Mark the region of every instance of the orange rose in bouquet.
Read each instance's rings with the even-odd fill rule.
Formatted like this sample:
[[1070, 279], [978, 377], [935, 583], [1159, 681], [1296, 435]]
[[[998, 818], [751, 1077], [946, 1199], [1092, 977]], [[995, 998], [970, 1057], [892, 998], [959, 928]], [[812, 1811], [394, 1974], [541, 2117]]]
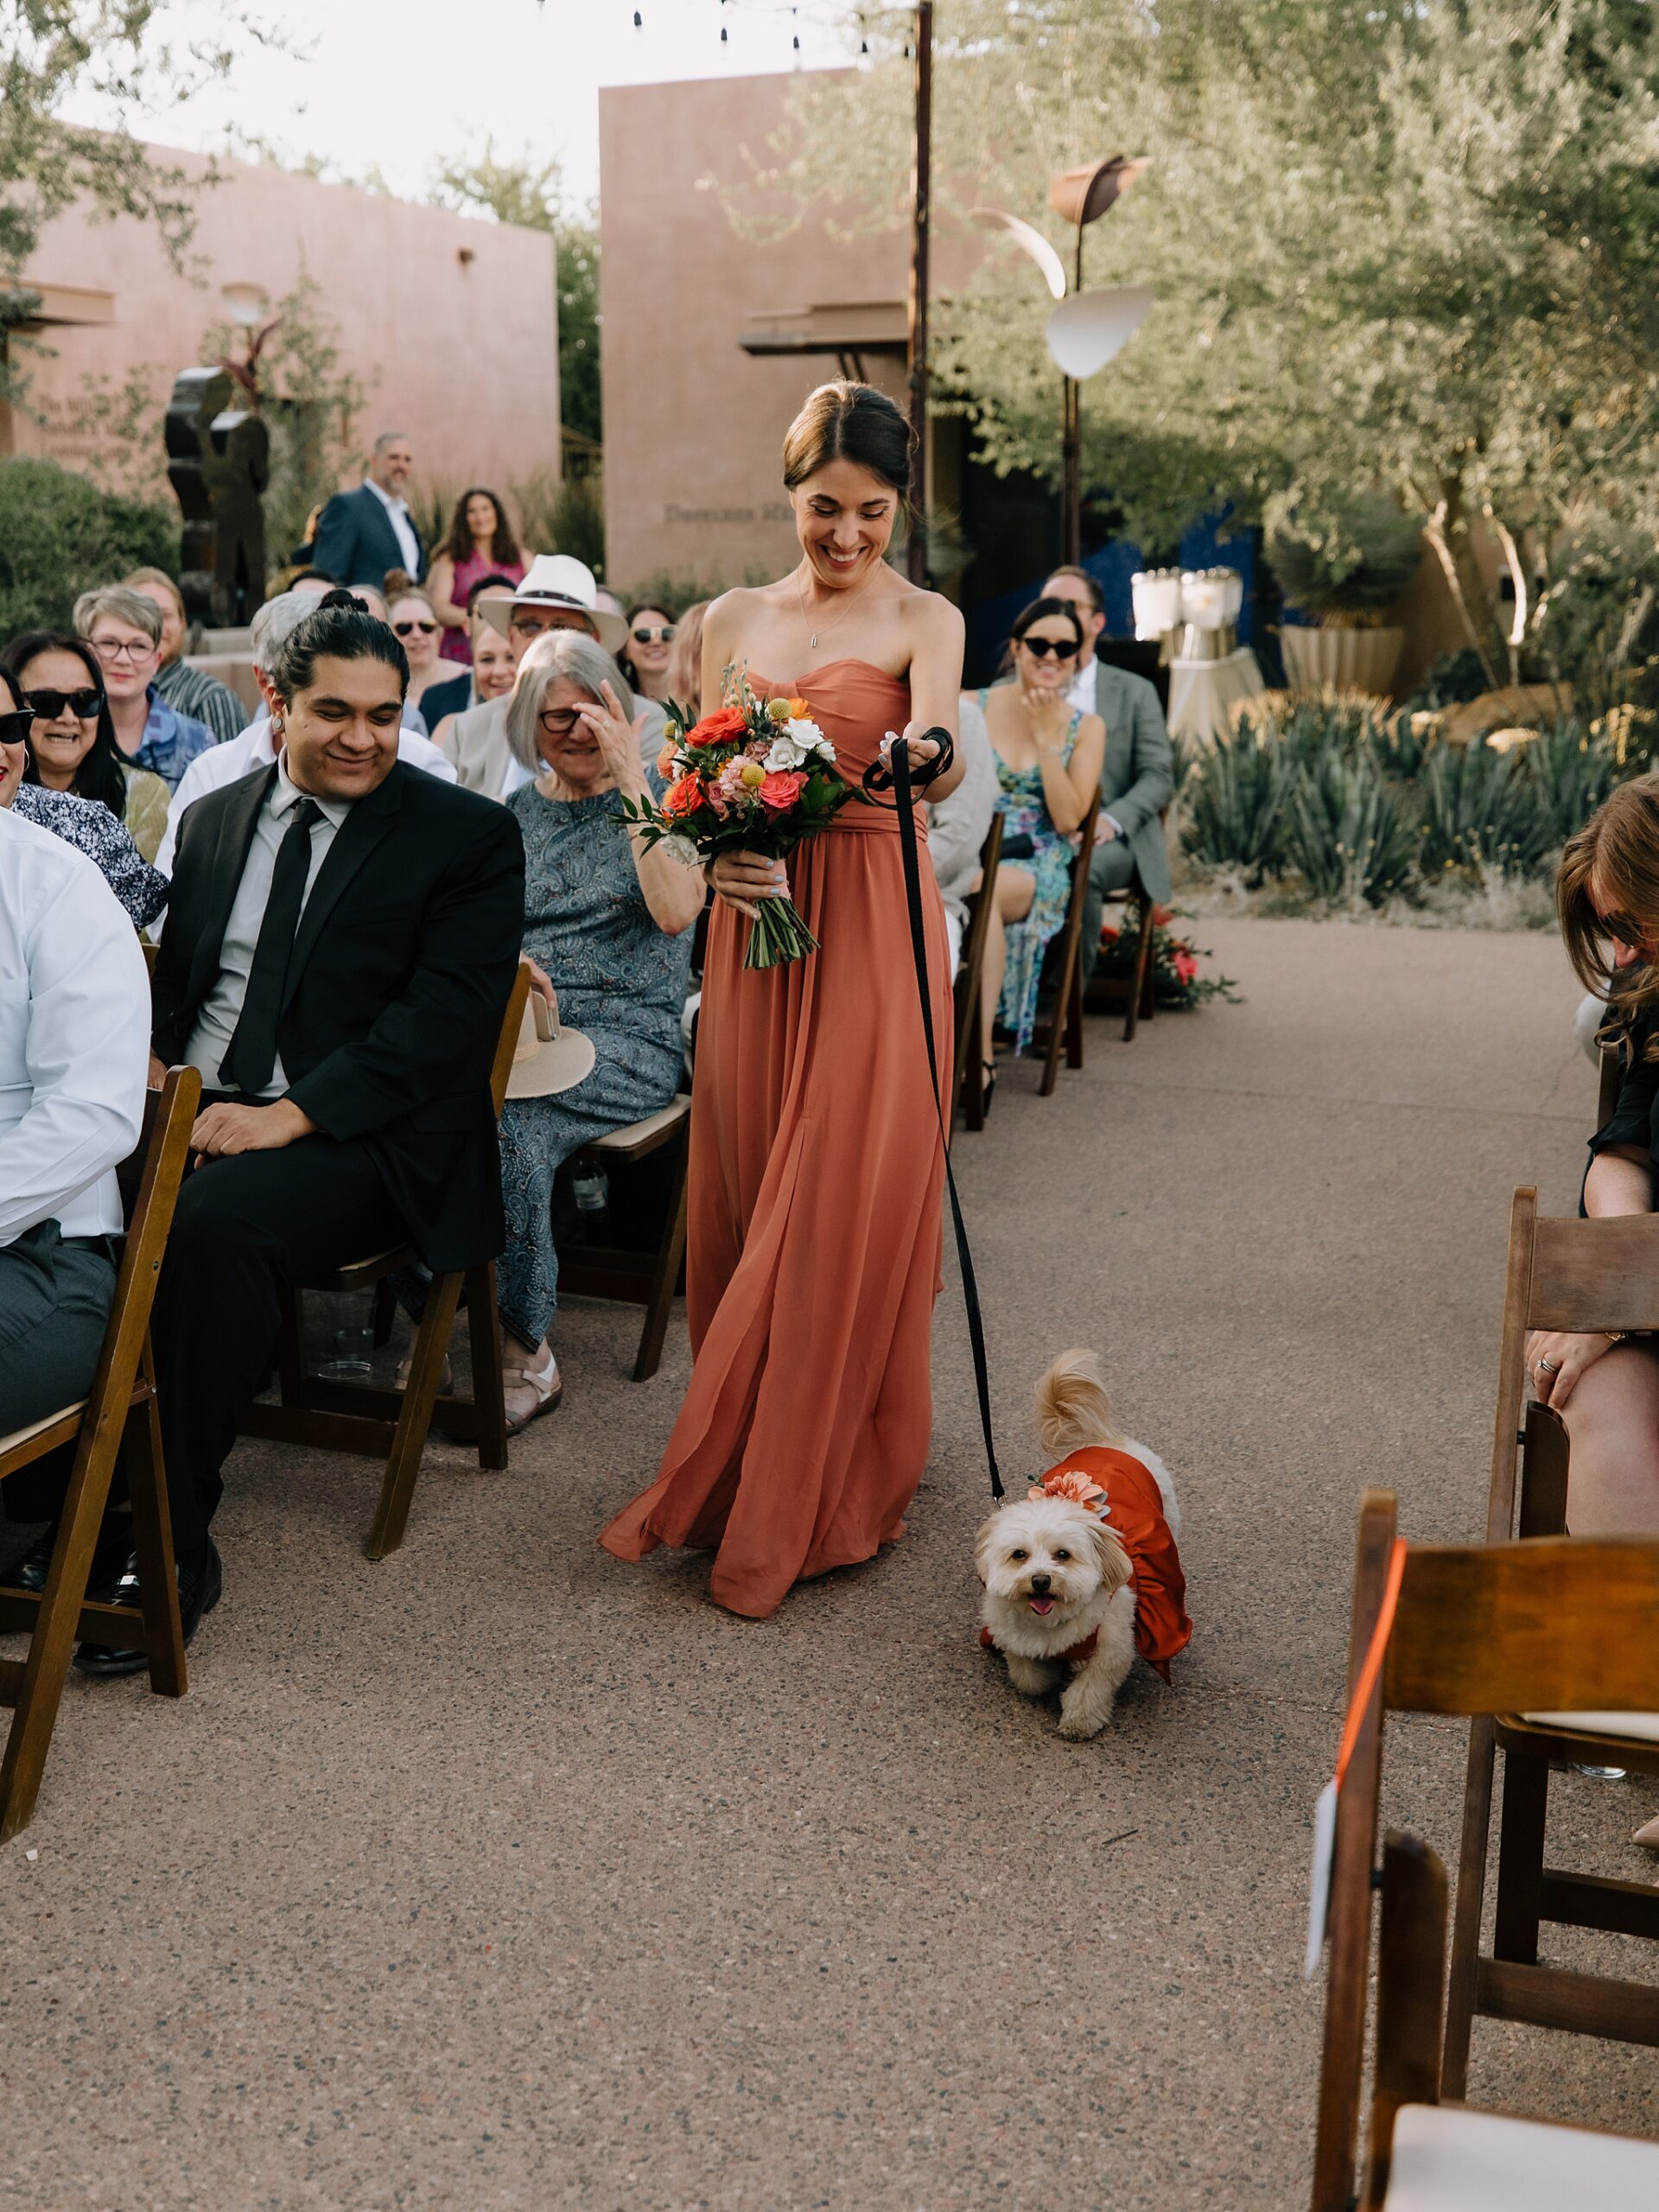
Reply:
[[[824, 828], [853, 794], [835, 767], [835, 751], [801, 698], [760, 700], [741, 672], [726, 671], [724, 705], [699, 721], [672, 701], [658, 771], [668, 785], [661, 802], [622, 800], [623, 810], [651, 843], [665, 842], [689, 865], [705, 864], [725, 852], [744, 850], [781, 860]], [[817, 949], [817, 942], [789, 898], [766, 899], [752, 926], [744, 965], [760, 969], [797, 959]]]

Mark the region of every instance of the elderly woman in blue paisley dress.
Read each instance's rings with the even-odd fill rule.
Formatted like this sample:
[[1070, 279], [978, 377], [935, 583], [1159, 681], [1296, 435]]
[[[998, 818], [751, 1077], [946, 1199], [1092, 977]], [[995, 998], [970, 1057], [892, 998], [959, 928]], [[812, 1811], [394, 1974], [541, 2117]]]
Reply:
[[1100, 716], [1073, 710], [1067, 697], [1084, 641], [1079, 617], [1065, 600], [1040, 598], [1024, 609], [1013, 626], [1010, 651], [1014, 680], [979, 694], [996, 764], [1005, 839], [985, 950], [982, 1004], [982, 1047], [987, 1099], [994, 1080], [993, 1024], [1013, 1032], [1016, 1053], [1027, 1050], [1034, 1027], [1045, 950], [1064, 925], [1077, 834], [1100, 785], [1106, 734]]
[[645, 721], [614, 660], [585, 632], [564, 628], [546, 633], [524, 653], [506, 709], [505, 734], [522, 782], [505, 798], [522, 830], [526, 861], [524, 950], [537, 966], [536, 986], [556, 991], [560, 1020], [593, 1039], [597, 1063], [581, 1084], [553, 1096], [507, 1102], [500, 1129], [508, 1243], [497, 1274], [505, 1332], [504, 1382], [509, 1426], [515, 1432], [559, 1402], [563, 1386], [548, 1335], [556, 1301], [557, 1264], [550, 1210], [556, 1169], [586, 1141], [666, 1107], [677, 1093], [683, 1062], [680, 1019], [687, 989], [693, 925], [705, 901], [702, 874], [631, 831], [620, 800], [661, 795], [662, 782], [641, 763], [640, 741]]

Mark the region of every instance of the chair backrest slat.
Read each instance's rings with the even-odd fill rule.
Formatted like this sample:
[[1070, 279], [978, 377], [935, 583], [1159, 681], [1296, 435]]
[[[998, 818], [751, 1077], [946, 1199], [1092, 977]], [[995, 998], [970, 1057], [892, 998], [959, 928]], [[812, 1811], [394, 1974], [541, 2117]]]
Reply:
[[1652, 1631], [1659, 1615], [1659, 1542], [1632, 1539], [1575, 1540], [1558, 1536], [1479, 1548], [1412, 1547], [1384, 1670], [1384, 1699], [1389, 1709], [1465, 1715], [1529, 1710], [1659, 1711], [1659, 1641]]
[[1544, 1217], [1536, 1221], [1527, 1321], [1529, 1328], [1572, 1332], [1659, 1329], [1659, 1215], [1635, 1215], [1586, 1220], [1572, 1217]]
[[499, 1121], [505, 1102], [506, 1087], [519, 1037], [530, 984], [531, 967], [528, 959], [520, 957], [492, 1066], [491, 1088], [495, 1115]]

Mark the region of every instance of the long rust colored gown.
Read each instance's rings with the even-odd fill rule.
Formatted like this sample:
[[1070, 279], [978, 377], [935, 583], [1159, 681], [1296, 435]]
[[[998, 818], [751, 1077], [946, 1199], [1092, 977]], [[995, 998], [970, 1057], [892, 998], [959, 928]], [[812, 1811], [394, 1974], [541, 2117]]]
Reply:
[[[715, 906], [707, 944], [690, 1136], [687, 1302], [695, 1370], [656, 1481], [608, 1524], [599, 1541], [618, 1558], [634, 1562], [659, 1545], [717, 1549], [709, 1595], [736, 1614], [766, 1618], [796, 1581], [867, 1558], [904, 1532], [904, 1515], [925, 1468], [931, 1429], [930, 1319], [940, 1281], [943, 1154], [917, 996], [895, 812], [854, 800], [789, 862], [793, 899], [821, 948], [801, 961], [764, 971], [742, 968], [750, 923], [723, 902]], [[858, 659], [839, 659], [784, 685], [751, 678], [761, 695], [803, 696], [836, 751], [838, 770], [856, 789], [887, 730], [902, 730], [910, 711], [908, 683]], [[934, 1027], [946, 1096], [950, 1079], [952, 998], [944, 911], [930, 868], [921, 871]]]

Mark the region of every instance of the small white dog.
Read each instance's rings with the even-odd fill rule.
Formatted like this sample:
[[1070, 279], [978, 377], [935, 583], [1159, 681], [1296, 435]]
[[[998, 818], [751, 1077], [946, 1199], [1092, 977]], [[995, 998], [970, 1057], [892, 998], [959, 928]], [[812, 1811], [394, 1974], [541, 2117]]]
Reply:
[[976, 1564], [983, 1588], [981, 1643], [1004, 1654], [1010, 1681], [1024, 1694], [1036, 1698], [1061, 1687], [1061, 1737], [1090, 1738], [1106, 1726], [1138, 1649], [1167, 1677], [1167, 1661], [1190, 1637], [1175, 1539], [1180, 1517], [1171, 1480], [1156, 1454], [1122, 1437], [1111, 1423], [1109, 1402], [1094, 1354], [1076, 1350], [1059, 1356], [1039, 1383], [1036, 1394], [1039, 1436], [1046, 1452], [1065, 1456], [1027, 1498], [1002, 1504], [977, 1532]]

